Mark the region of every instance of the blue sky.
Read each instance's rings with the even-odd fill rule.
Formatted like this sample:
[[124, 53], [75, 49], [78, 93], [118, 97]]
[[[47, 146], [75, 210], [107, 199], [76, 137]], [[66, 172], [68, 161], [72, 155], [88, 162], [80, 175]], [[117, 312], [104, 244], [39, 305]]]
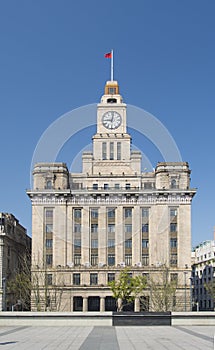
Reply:
[[[204, 1], [200, 0], [136, 0], [132, 1], [108, 0], [78, 0], [1, 0], [0, 5], [0, 82], [1, 156], [0, 211], [12, 212], [31, 233], [31, 206], [30, 201], [25, 193], [25, 189], [30, 187], [30, 169], [32, 156], [38, 140], [51, 123], [65, 113], [78, 107], [99, 102], [105, 82], [110, 77], [108, 60], [104, 58], [104, 54], [114, 47], [115, 69], [115, 77], [118, 81], [125, 102], [143, 109], [152, 114], [162, 122], [172, 135], [180, 151], [184, 161], [188, 161], [192, 172], [192, 187], [198, 188], [193, 204], [192, 232], [194, 245], [201, 241], [213, 238], [215, 189], [214, 182], [215, 164], [214, 160], [215, 60], [214, 40], [215, 36], [215, 4], [213, 0]], [[143, 152], [148, 156], [155, 167], [158, 159], [148, 143], [142, 142]], [[70, 163], [75, 151], [70, 149], [68, 143], [60, 156], [66, 158], [58, 160]]]

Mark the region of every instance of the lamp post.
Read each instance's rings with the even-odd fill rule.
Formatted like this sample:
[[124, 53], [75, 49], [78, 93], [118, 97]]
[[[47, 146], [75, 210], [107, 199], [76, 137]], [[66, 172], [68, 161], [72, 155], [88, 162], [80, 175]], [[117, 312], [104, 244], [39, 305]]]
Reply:
[[187, 302], [187, 289], [186, 291], [187, 286], [186, 281], [187, 283], [186, 277], [188, 273], [188, 271], [184, 271], [184, 302], [185, 302], [184, 306], [185, 304], [184, 309], [185, 313], [187, 310], [187, 304], [186, 306]]

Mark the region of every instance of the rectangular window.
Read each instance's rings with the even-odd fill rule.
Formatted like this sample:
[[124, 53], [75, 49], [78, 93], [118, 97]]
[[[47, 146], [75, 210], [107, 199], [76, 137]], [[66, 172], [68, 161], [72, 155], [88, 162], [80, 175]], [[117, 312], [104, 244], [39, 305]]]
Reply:
[[74, 239], [74, 247], [76, 248], [80, 248], [81, 246], [81, 239]]
[[114, 160], [114, 142], [110, 142], [110, 160]]
[[108, 282], [114, 281], [115, 279], [115, 273], [108, 273]]
[[177, 254], [171, 254], [170, 259], [170, 265], [172, 266], [176, 266], [177, 264]]
[[177, 248], [177, 238], [171, 238], [170, 241], [170, 247], [173, 248]]
[[121, 142], [117, 142], [117, 160], [121, 160]]
[[148, 248], [149, 242], [149, 240], [147, 239], [142, 239], [142, 248]]
[[116, 93], [116, 88], [114, 87], [109, 87], [108, 90], [108, 94], [115, 95]]
[[46, 229], [46, 233], [52, 233], [53, 231], [53, 224], [46, 224], [45, 229]]
[[53, 257], [52, 254], [47, 254], [46, 257], [46, 265], [52, 265], [53, 261]]
[[120, 189], [120, 184], [115, 184], [115, 189]]
[[77, 266], [81, 265], [81, 255], [77, 254], [75, 254], [74, 257], [74, 265]]
[[90, 276], [90, 285], [97, 285], [98, 283], [98, 274], [96, 273], [91, 273]]
[[46, 248], [50, 248], [50, 250], [53, 246], [53, 240], [51, 239], [46, 239]]
[[81, 209], [74, 209], [74, 218], [81, 218]]
[[177, 215], [177, 209], [175, 208], [170, 208], [170, 217], [173, 218], [171, 217], [176, 217]]
[[53, 216], [53, 210], [49, 209], [47, 210], [46, 210], [45, 214], [46, 212], [46, 217], [48, 217], [52, 218]]
[[91, 257], [91, 265], [93, 266], [98, 265], [98, 255], [96, 254], [92, 254]]
[[108, 239], [108, 247], [111, 248], [115, 247], [115, 239]]
[[81, 233], [81, 224], [77, 223], [74, 223], [74, 232], [77, 233]]
[[108, 257], [108, 265], [111, 266], [115, 265], [115, 255], [111, 254], [109, 254]]
[[132, 224], [125, 224], [125, 233], [131, 233], [132, 231]]
[[177, 223], [170, 223], [170, 232], [177, 232]]
[[80, 273], [74, 273], [73, 276], [73, 285], [80, 285]]
[[98, 248], [98, 239], [92, 239], [91, 242], [91, 248]]
[[93, 190], [98, 190], [98, 184], [93, 184]]
[[146, 224], [142, 224], [142, 233], [145, 233], [143, 232], [148, 233], [149, 231], [149, 224], [148, 223]]
[[142, 217], [147, 218], [149, 217], [149, 209], [147, 208], [142, 208]]
[[144, 266], [148, 266], [149, 264], [149, 258], [148, 254], [143, 254], [142, 259], [142, 265]]
[[91, 224], [91, 233], [98, 233], [98, 224]]
[[98, 210], [96, 207], [95, 209], [91, 209], [91, 218], [96, 219], [94, 218], [98, 218]]
[[107, 209], [108, 211], [107, 210], [108, 215], [108, 218], [115, 218], [115, 208], [109, 208]]
[[109, 184], [104, 184], [104, 189], [107, 190], [109, 189]]
[[127, 239], [129, 240], [125, 240], [125, 248], [132, 248], [132, 239]]
[[125, 218], [132, 217], [132, 208], [125, 208]]
[[46, 285], [48, 285], [48, 286], [53, 284], [52, 279], [52, 274], [46, 274]]
[[111, 232], [114, 233], [115, 231], [115, 224], [108, 224], [108, 232], [111, 233]]
[[127, 190], [129, 190], [131, 188], [130, 183], [126, 183], [125, 188]]
[[130, 254], [125, 254], [125, 265], [127, 266], [131, 266], [132, 264], [132, 255]]
[[172, 273], [171, 272], [170, 277], [171, 282], [173, 282], [177, 284], [178, 280], [178, 274], [176, 273]]
[[102, 142], [102, 160], [106, 160], [107, 158], [107, 146], [106, 142]]

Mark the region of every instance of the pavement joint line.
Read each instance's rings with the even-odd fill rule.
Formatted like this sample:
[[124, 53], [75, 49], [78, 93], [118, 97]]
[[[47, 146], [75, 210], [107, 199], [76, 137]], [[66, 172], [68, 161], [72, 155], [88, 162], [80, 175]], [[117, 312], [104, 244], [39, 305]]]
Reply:
[[210, 337], [200, 333], [198, 333], [192, 330], [190, 330], [186, 328], [179, 326], [175, 326], [173, 327], [181, 331], [194, 336], [199, 338], [203, 339], [212, 343], [214, 342], [214, 338]]
[[2, 336], [9, 335], [9, 334], [17, 332], [25, 329], [30, 328], [30, 326], [20, 326], [22, 327], [17, 327], [7, 331], [0, 333], [0, 337]]

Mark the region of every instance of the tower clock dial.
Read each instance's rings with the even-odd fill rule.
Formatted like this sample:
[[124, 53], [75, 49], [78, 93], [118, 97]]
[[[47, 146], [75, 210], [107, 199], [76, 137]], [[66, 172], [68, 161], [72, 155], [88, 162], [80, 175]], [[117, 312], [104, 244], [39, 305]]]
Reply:
[[116, 129], [121, 125], [122, 119], [121, 115], [118, 112], [114, 111], [109, 111], [105, 113], [104, 114], [102, 117], [102, 123], [105, 128], [110, 129]]

